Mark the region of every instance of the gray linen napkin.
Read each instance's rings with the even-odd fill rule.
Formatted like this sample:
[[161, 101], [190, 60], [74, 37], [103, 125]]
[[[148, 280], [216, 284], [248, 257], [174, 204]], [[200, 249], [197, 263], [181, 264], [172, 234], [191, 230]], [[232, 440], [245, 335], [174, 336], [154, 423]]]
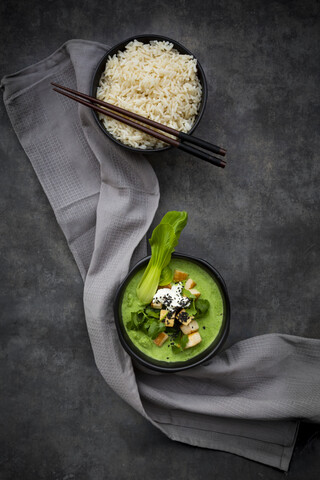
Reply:
[[112, 302], [116, 288], [127, 273], [131, 263], [146, 254], [145, 236], [158, 205], [159, 195], [158, 183], [152, 168], [143, 156], [132, 155], [108, 141], [93, 121], [91, 111], [53, 92], [49, 83], [53, 81], [88, 92], [93, 68], [107, 49], [103, 44], [72, 39], [46, 59], [17, 73], [3, 78], [4, 102], [16, 133], [35, 170], [68, 242], [84, 281], [84, 307], [89, 334], [97, 366], [109, 386], [171, 439], [202, 447], [234, 453], [284, 470], [288, 469], [294, 446], [299, 419], [320, 422], [320, 340], [283, 335], [269, 334], [241, 341], [206, 364], [183, 373], [170, 375], [156, 375], [134, 368], [130, 359], [119, 343], [113, 319]]

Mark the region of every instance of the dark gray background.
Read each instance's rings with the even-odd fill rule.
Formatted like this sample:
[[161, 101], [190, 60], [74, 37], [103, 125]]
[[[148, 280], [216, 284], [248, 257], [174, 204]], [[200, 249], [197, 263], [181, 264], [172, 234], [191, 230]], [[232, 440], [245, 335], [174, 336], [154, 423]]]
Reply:
[[[156, 1], [36, 0], [26, 2], [9, 0], [0, 3], [1, 25], [0, 76], [16, 71], [47, 56], [71, 37], [95, 40], [111, 45], [135, 34], [158, 33], [178, 40], [198, 57], [207, 75], [209, 94], [206, 111], [196, 134], [228, 148], [228, 165], [224, 171], [180, 152], [170, 151], [150, 159], [160, 181], [161, 199], [155, 222], [169, 209], [187, 209], [190, 222], [180, 238], [179, 250], [203, 257], [218, 268], [227, 282], [232, 302], [232, 320], [229, 345], [240, 339], [264, 333], [277, 332], [320, 338], [319, 319], [319, 113], [319, 2], [305, 1], [234, 2], [222, 1]], [[1, 103], [0, 112], [0, 167], [1, 325], [1, 449], [0, 479], [7, 479], [142, 479], [213, 478], [280, 479], [285, 475], [276, 470], [230, 454], [191, 447], [170, 441], [116, 396], [106, 385], [95, 366], [83, 315], [81, 279], [46, 197], [17, 139]], [[316, 425], [302, 425], [289, 474], [289, 479], [319, 479], [320, 428]]]

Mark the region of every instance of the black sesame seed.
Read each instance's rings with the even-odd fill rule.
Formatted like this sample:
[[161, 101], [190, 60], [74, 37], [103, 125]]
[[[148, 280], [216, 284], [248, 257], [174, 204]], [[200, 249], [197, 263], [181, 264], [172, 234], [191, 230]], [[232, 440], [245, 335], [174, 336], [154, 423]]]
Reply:
[[204, 329], [207, 327], [203, 326], [203, 330]]

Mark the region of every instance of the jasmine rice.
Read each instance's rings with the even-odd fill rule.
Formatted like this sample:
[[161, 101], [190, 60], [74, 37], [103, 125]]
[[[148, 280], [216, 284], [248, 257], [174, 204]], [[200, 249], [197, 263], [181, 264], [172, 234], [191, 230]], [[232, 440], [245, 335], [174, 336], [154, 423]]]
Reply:
[[[202, 91], [201, 85], [197, 74], [197, 61], [193, 56], [181, 54], [174, 48], [173, 44], [166, 41], [151, 41], [147, 44], [134, 40], [127, 45], [124, 51], [120, 51], [111, 57], [109, 56], [97, 90], [97, 98], [131, 111], [180, 131], [187, 133], [193, 125], [200, 106]], [[99, 114], [100, 119], [108, 131], [117, 139], [123, 143], [135, 148], [148, 149], [163, 147], [165, 144], [161, 141], [120, 122]]]

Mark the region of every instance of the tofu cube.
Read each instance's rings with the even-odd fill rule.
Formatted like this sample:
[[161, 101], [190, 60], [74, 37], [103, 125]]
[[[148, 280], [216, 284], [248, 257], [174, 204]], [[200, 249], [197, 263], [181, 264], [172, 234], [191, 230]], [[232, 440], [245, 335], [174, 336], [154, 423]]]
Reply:
[[164, 320], [165, 324], [165, 326], [169, 327], [173, 327], [174, 326], [175, 318], [175, 312], [168, 312]]
[[186, 281], [185, 288], [185, 289], [189, 290], [193, 288], [196, 284], [196, 282], [190, 278]]
[[188, 341], [185, 348], [189, 348], [193, 347], [201, 342], [202, 340], [200, 335], [199, 332], [193, 332], [195, 333], [190, 333], [188, 336]]
[[189, 325], [181, 325], [180, 328], [182, 332], [186, 335], [187, 335], [198, 330], [199, 328], [199, 326], [196, 320], [194, 320], [190, 322]]
[[189, 292], [194, 295], [195, 295], [197, 299], [201, 294], [197, 289], [193, 288], [188, 290], [190, 291]]
[[169, 312], [168, 310], [161, 309], [160, 314], [160, 321], [164, 320], [167, 315]]
[[189, 275], [189, 274], [179, 270], [174, 270], [174, 274], [173, 279], [174, 282], [179, 282], [187, 279]]
[[183, 309], [177, 314], [176, 315], [176, 319], [181, 323], [184, 325], [188, 325], [193, 319], [194, 318], [193, 316], [189, 316], [185, 309]]
[[157, 303], [159, 302], [153, 303], [152, 301], [151, 306], [152, 308], [161, 310], [162, 308], [162, 303]]
[[168, 335], [166, 333], [162, 332], [152, 341], [159, 347], [161, 347], [165, 342], [168, 338]]

